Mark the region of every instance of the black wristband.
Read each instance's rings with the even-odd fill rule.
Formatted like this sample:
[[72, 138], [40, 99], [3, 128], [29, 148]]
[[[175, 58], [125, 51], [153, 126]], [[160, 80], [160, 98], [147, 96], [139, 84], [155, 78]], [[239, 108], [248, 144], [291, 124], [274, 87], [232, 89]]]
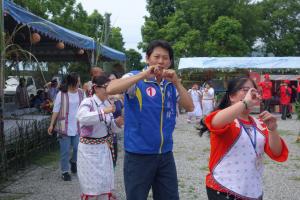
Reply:
[[246, 101], [245, 100], [241, 100], [241, 102], [245, 105], [245, 109], [248, 109], [248, 105]]

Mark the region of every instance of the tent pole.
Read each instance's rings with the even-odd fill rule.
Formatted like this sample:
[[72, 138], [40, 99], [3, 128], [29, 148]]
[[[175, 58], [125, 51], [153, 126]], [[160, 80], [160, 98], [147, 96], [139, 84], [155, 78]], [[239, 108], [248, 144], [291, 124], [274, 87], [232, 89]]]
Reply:
[[4, 32], [4, 11], [3, 13], [4, 5], [4, 1], [0, 0], [0, 50], [1, 48], [0, 55], [0, 104], [0, 150], [1, 154], [0, 161], [0, 177], [2, 176], [6, 177], [7, 160], [6, 157], [5, 141], [4, 124], [4, 113], [3, 115], [4, 109], [4, 67], [5, 51]]
[[127, 73], [127, 69], [126, 62], [127, 64], [126, 59], [124, 62], [123, 60], [124, 72]]

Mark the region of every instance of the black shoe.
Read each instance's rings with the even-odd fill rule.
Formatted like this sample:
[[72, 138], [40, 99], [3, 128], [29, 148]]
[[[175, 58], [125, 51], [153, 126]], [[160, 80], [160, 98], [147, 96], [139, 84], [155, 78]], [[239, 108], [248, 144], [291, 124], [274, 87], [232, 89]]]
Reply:
[[199, 125], [195, 125], [197, 126], [194, 126], [196, 130], [201, 130], [201, 127]]
[[292, 115], [290, 113], [289, 115], [288, 113], [287, 118], [292, 119]]
[[62, 179], [65, 181], [71, 181], [71, 177], [69, 173], [67, 172], [66, 172], [62, 174]]
[[71, 168], [71, 172], [75, 174], [76, 172], [77, 174], [77, 163], [75, 162], [70, 161]]

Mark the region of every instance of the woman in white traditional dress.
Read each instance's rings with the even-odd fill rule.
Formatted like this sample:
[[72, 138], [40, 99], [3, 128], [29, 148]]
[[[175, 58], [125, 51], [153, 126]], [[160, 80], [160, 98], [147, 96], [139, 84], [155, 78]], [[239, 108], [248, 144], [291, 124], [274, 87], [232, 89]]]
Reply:
[[117, 132], [121, 131], [121, 127], [123, 124], [123, 117], [119, 117], [114, 119], [112, 114], [115, 110], [115, 106], [108, 101], [108, 96], [106, 92], [106, 88], [110, 80], [105, 76], [98, 76], [93, 78], [92, 85], [93, 96], [85, 99], [80, 106], [77, 114], [77, 118], [80, 124], [80, 142], [78, 148], [78, 175], [80, 186], [82, 191], [81, 200], [91, 199], [104, 200], [112, 200], [116, 198], [113, 192], [114, 186], [114, 179], [113, 162], [112, 157], [114, 153], [112, 146], [112, 132]]
[[192, 112], [188, 112], [188, 117], [187, 122], [190, 123], [191, 123], [193, 117], [196, 117], [196, 120], [200, 120], [200, 119], [202, 116], [202, 104], [201, 102], [202, 98], [202, 94], [198, 88], [198, 86], [197, 84], [193, 84], [192, 88], [188, 90], [189, 95], [190, 95], [193, 101], [194, 107], [194, 111]]
[[214, 90], [207, 82], [203, 91], [202, 103], [203, 109], [203, 113], [204, 117], [206, 116], [214, 110]]

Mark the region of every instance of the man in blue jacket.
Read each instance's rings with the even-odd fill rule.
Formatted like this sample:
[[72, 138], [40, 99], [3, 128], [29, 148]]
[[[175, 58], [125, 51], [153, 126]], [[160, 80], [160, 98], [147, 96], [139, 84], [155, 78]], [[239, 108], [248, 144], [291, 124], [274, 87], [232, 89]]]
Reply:
[[108, 94], [116, 94], [125, 92], [124, 115], [125, 120], [124, 141], [125, 145], [124, 174], [125, 187], [127, 200], [146, 200], [151, 186], [154, 200], [175, 200], [179, 199], [176, 167], [173, 155], [173, 140], [172, 136], [176, 122], [176, 106], [177, 102], [189, 112], [193, 111], [194, 107], [191, 98], [179, 80], [174, 70], [168, 68], [172, 67], [173, 59], [173, 50], [167, 41], [157, 40], [150, 43], [146, 53], [146, 61], [148, 65], [142, 72], [137, 71], [133, 71], [126, 74], [120, 79], [112, 80], [107, 89]]

